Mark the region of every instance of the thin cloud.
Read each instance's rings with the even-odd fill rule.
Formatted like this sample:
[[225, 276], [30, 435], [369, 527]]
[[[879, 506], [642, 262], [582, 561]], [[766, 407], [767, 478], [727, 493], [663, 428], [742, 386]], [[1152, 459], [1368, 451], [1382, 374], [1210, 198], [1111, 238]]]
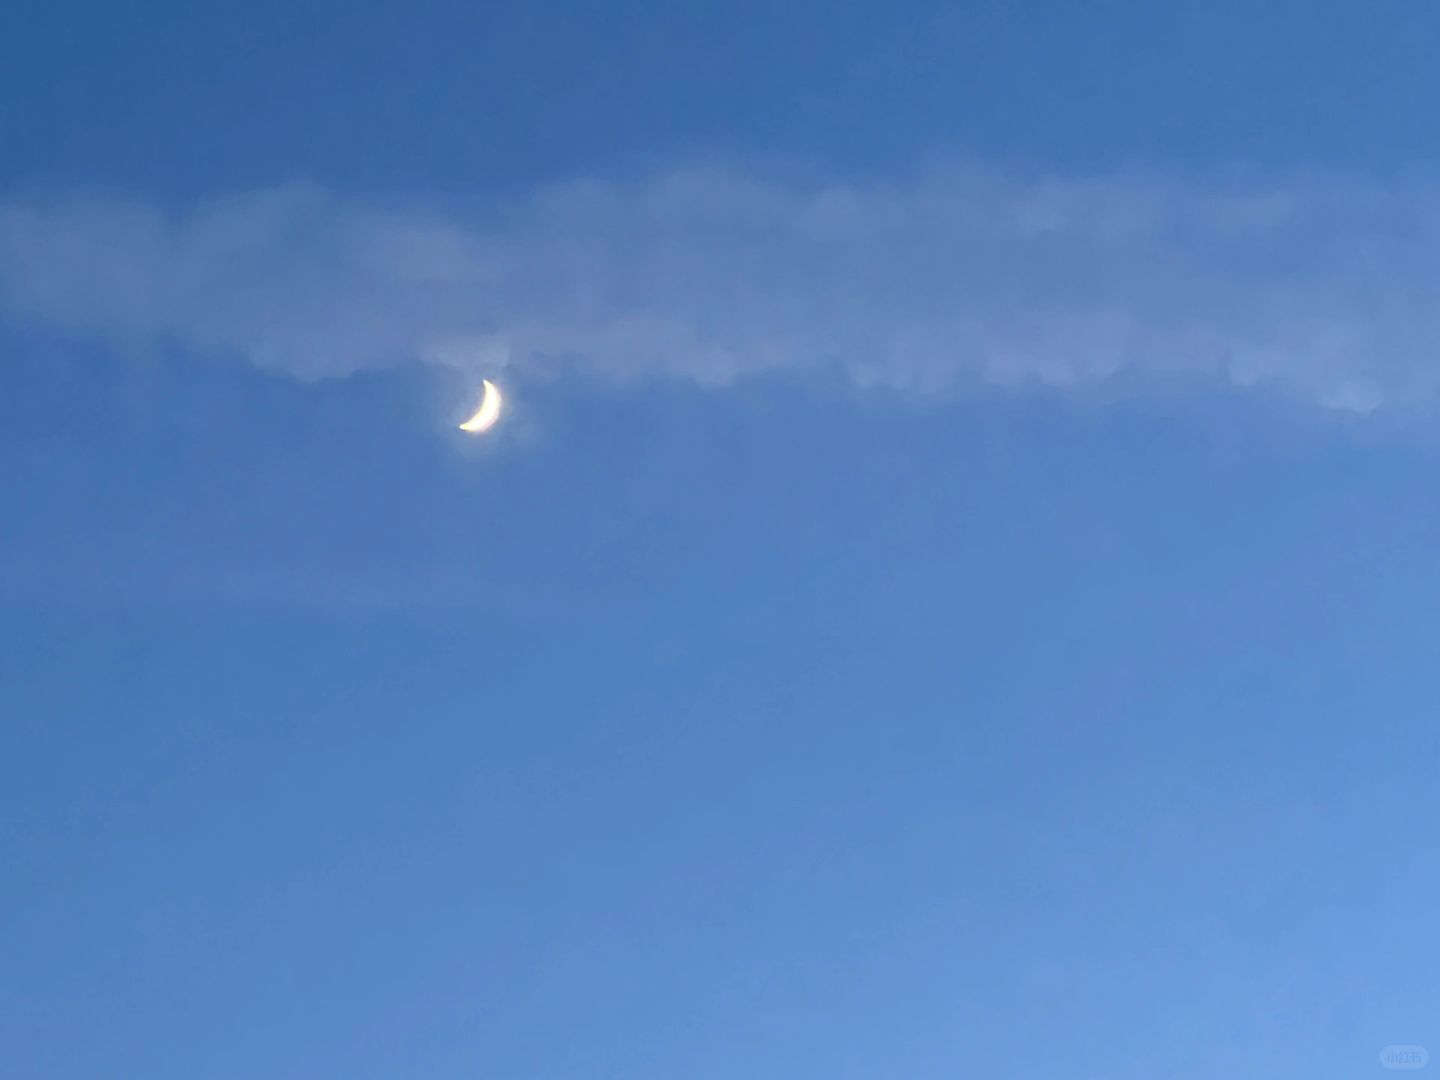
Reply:
[[0, 202], [0, 307], [11, 320], [35, 322], [125, 349], [167, 348], [235, 358], [307, 379], [390, 365], [429, 361], [489, 373], [509, 366], [586, 371], [608, 377], [671, 376], [715, 385], [766, 372], [812, 368], [843, 372], [858, 385], [945, 395], [977, 386], [1076, 388], [1198, 378], [1238, 387], [1261, 387], [1346, 412], [1429, 409], [1440, 392], [1434, 355], [1440, 342], [1440, 190], [1320, 182], [1217, 185], [1158, 178], [1018, 179], [980, 170], [954, 170], [892, 185], [794, 185], [716, 171], [682, 171], [635, 182], [582, 182], [548, 187], [484, 216], [432, 208], [365, 205], [311, 187], [287, 187], [210, 200], [177, 212], [123, 201]]

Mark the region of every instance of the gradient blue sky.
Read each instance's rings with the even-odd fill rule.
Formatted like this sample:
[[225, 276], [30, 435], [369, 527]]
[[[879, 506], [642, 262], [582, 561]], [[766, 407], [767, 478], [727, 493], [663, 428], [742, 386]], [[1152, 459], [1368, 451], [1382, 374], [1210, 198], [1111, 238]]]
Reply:
[[[1440, 471], [1438, 9], [1394, 3], [553, 4], [19, 3], [0, 17], [0, 1074], [26, 1078], [816, 1080], [1351, 1078], [1380, 1075], [1386, 1045], [1440, 1045], [1435, 701], [1440, 700]], [[486, 374], [505, 384], [511, 410], [488, 439], [454, 432]]]

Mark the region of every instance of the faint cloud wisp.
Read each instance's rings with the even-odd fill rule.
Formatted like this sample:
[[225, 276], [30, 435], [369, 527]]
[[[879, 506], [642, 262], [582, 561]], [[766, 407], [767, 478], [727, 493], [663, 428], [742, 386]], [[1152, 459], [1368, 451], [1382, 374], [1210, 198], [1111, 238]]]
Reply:
[[412, 362], [441, 363], [476, 373], [576, 367], [604, 377], [668, 376], [721, 385], [753, 374], [811, 368], [842, 372], [856, 384], [921, 394], [953, 394], [975, 386], [1071, 388], [1196, 377], [1228, 386], [1264, 388], [1345, 413], [1430, 409], [1440, 392], [1434, 360], [1440, 324], [1432, 296], [1440, 281], [1440, 193], [1419, 185], [1390, 190], [1326, 181], [1242, 185], [1131, 177], [1019, 179], [979, 169], [953, 169], [899, 184], [802, 186], [711, 170], [681, 171], [632, 182], [589, 181], [550, 186], [482, 217], [439, 207], [363, 204], [303, 185], [214, 199], [175, 211], [125, 201], [0, 202], [0, 309], [8, 319], [48, 326], [124, 349], [166, 348], [234, 358], [308, 379]]

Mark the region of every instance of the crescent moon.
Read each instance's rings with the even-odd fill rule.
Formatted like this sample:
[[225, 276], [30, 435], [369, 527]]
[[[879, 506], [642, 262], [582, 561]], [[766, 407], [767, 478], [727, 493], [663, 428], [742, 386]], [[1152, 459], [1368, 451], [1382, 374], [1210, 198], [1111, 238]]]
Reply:
[[499, 390], [490, 380], [483, 380], [483, 396], [477, 411], [467, 420], [459, 425], [460, 430], [473, 434], [483, 433], [493, 427], [499, 418], [503, 400]]

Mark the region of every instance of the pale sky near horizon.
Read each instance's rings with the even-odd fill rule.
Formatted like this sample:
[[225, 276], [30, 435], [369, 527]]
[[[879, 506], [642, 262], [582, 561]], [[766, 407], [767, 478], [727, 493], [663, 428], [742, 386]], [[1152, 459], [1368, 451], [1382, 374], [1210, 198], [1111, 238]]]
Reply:
[[[1043, 1078], [1336, 1080], [1383, 1075], [1386, 1047], [1440, 1048], [1435, 819], [1440, 420], [1440, 130], [1433, 122], [1440, 9], [1385, 3], [633, 3], [19, 3], [0, 15], [0, 1076], [29, 1078], [634, 1080]], [[487, 376], [505, 388], [506, 412], [482, 438], [456, 432]]]

